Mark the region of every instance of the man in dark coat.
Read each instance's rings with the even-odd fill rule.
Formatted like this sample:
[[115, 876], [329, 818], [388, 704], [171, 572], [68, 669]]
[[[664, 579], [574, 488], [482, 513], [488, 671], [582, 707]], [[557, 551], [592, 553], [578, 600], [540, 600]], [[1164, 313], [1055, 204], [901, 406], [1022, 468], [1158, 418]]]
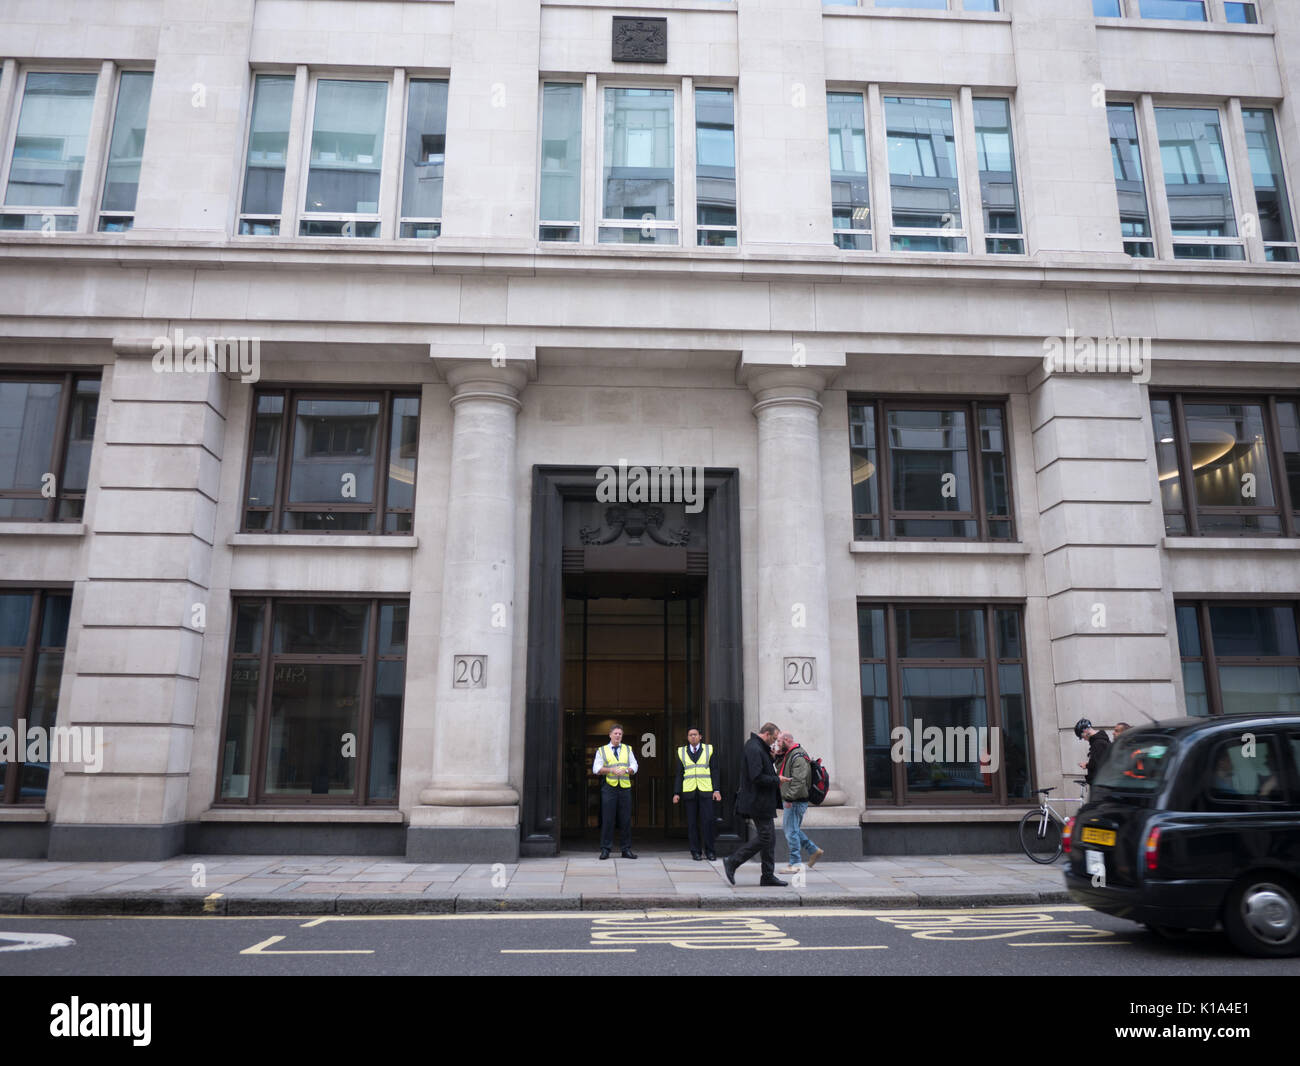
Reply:
[[779, 726], [766, 722], [756, 734], [752, 734], [744, 747], [736, 811], [754, 823], [756, 837], [741, 847], [734, 855], [723, 860], [724, 872], [729, 882], [735, 885], [735, 869], [761, 851], [761, 886], [784, 887], [787, 883], [775, 877], [774, 839], [774, 817], [781, 804], [779, 788], [782, 780], [773, 764], [771, 750], [779, 735]]

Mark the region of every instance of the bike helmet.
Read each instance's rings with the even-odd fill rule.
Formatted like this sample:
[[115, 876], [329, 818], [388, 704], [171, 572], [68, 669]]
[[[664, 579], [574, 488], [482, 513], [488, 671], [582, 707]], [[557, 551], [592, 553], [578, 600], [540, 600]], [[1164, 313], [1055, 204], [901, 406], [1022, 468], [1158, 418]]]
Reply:
[[1077, 738], [1082, 739], [1085, 730], [1093, 728], [1092, 723], [1087, 718], [1082, 718], [1075, 723], [1074, 732]]

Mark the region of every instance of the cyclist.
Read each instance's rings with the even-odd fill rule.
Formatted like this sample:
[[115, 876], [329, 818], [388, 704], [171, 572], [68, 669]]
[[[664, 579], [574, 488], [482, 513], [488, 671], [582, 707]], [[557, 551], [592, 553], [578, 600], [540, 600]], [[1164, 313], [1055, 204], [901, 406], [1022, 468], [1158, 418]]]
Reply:
[[1087, 760], [1078, 764], [1085, 772], [1086, 782], [1091, 785], [1109, 750], [1111, 740], [1102, 730], [1095, 728], [1087, 718], [1081, 718], [1074, 726], [1075, 737], [1087, 740], [1089, 744], [1089, 756]]

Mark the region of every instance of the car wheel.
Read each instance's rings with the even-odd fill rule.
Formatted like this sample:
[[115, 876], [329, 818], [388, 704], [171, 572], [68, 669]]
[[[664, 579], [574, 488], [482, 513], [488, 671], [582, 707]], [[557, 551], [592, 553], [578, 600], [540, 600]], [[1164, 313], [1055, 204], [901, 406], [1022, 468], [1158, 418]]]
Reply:
[[1290, 881], [1269, 873], [1259, 873], [1244, 878], [1233, 887], [1225, 902], [1223, 917], [1224, 928], [1235, 947], [1248, 954], [1261, 957], [1280, 957], [1300, 954], [1300, 905], [1294, 885]]

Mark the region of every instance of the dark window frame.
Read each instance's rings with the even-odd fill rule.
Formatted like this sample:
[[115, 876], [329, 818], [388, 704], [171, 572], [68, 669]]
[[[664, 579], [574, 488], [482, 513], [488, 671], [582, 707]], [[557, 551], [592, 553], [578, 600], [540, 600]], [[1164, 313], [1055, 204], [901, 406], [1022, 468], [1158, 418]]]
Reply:
[[[1187, 533], [1170, 533], [1166, 519], [1166, 537], [1250, 537], [1291, 538], [1300, 536], [1300, 500], [1291, 500], [1286, 476], [1278, 411], [1278, 403], [1295, 403], [1300, 409], [1300, 393], [1221, 389], [1183, 389], [1179, 390], [1151, 390], [1148, 399], [1148, 414], [1156, 401], [1169, 401], [1183, 507], [1182, 512], [1165, 511], [1162, 504], [1162, 516], [1181, 513], [1186, 523]], [[1202, 506], [1197, 499], [1188, 433], [1186, 427], [1185, 405], [1189, 403], [1257, 404], [1261, 407], [1265, 425], [1265, 443], [1275, 504], [1271, 507], [1246, 507]], [[1217, 529], [1200, 532], [1202, 513], [1208, 518], [1217, 515], [1278, 516], [1282, 529], [1278, 532], [1251, 529], [1238, 531]], [[1154, 417], [1152, 413], [1152, 442], [1159, 448], [1160, 441], [1155, 435]]]
[[[418, 456], [423, 400], [420, 388], [385, 388], [361, 391], [340, 387], [269, 385], [254, 389], [249, 409], [240, 522], [240, 533], [272, 535], [310, 535], [409, 536], [413, 534], [419, 471]], [[291, 503], [288, 498], [297, 428], [294, 414], [298, 400], [378, 401], [380, 405], [379, 419], [374, 435], [373, 462], [375, 490], [373, 503]], [[395, 402], [401, 399], [415, 399], [422, 410], [417, 414], [416, 449], [416, 475], [410, 507], [391, 507], [388, 503], [388, 456], [391, 445]], [[261, 397], [279, 394], [283, 400], [280, 422], [275, 487], [271, 506], [250, 506], [249, 501], [259, 417], [258, 406]], [[374, 514], [374, 528], [368, 530], [346, 529], [294, 529], [286, 526], [285, 515], [293, 513], [347, 513]], [[411, 514], [411, 530], [386, 530], [388, 516]], [[266, 528], [250, 527], [248, 520], [250, 513], [267, 513], [270, 517]]]
[[[875, 449], [878, 462], [877, 511], [873, 513], [853, 513], [854, 541], [869, 543], [879, 541], [913, 542], [992, 543], [1017, 543], [1015, 476], [1008, 398], [979, 396], [967, 398], [898, 396], [849, 394], [848, 398], [850, 426], [853, 406], [869, 405], [875, 408]], [[892, 461], [887, 446], [887, 414], [899, 410], [939, 411], [962, 410], [967, 416], [967, 442], [966, 457], [974, 511], [896, 511], [892, 505], [893, 483]], [[979, 419], [980, 408], [996, 408], [1001, 412], [1006, 467], [1007, 517], [988, 515]], [[938, 537], [896, 536], [891, 529], [895, 519], [912, 520], [971, 521], [976, 523], [976, 536]], [[1007, 521], [1009, 534], [1006, 538], [990, 536], [989, 521]], [[859, 521], [878, 521], [880, 530], [876, 536], [860, 535]], [[850, 436], [850, 454], [854, 447]]]
[[[409, 662], [409, 653], [398, 655], [378, 653], [380, 608], [390, 604], [408, 607], [407, 632], [409, 641], [409, 598], [353, 593], [320, 594], [232, 593], [227, 661], [213, 803], [213, 807], [241, 809], [290, 806], [396, 808], [400, 797], [370, 800], [370, 762], [374, 728], [375, 690], [379, 662], [394, 661]], [[309, 665], [361, 665], [360, 702], [357, 715], [356, 769], [351, 797], [338, 794], [299, 795], [269, 791], [264, 787], [271, 720], [271, 690], [278, 666]], [[363, 601], [367, 606], [367, 635], [363, 654], [319, 654], [273, 651], [275, 608], [285, 606]], [[223, 797], [224, 747], [228, 729], [233, 672], [239, 662], [255, 664], [259, 670], [253, 737], [249, 759], [249, 783], [246, 797]], [[235, 637], [240, 606], [260, 603], [263, 612], [261, 642], [257, 653], [237, 653]], [[399, 791], [403, 731], [398, 738]], [[405, 668], [403, 682], [403, 721], [405, 716]]]
[[[1209, 611], [1211, 606], [1235, 606], [1291, 609], [1300, 635], [1300, 600], [1275, 597], [1253, 597], [1222, 593], [1175, 598], [1175, 620], [1178, 607], [1195, 608], [1198, 631], [1199, 655], [1186, 655], [1179, 647], [1180, 675], [1184, 664], [1195, 663], [1202, 666], [1208, 712], [1208, 716], [1192, 715], [1188, 711], [1190, 717], [1218, 719], [1230, 719], [1236, 716], [1224, 712], [1218, 666], [1300, 666], [1300, 656], [1238, 656], [1217, 654], [1214, 645]], [[1186, 711], [1186, 694], [1184, 690], [1184, 710]]]
[[[21, 659], [13, 719], [9, 721], [0, 721], [0, 725], [16, 729], [18, 718], [30, 719], [30, 709], [36, 677], [36, 659], [44, 652], [60, 651], [64, 653], [66, 667], [67, 635], [62, 646], [43, 646], [38, 643], [44, 626], [46, 607], [49, 597], [55, 595], [73, 597], [73, 588], [65, 585], [18, 585], [0, 584], [0, 592], [8, 594], [31, 594], [32, 600], [28, 622], [27, 639], [20, 656], [14, 654], [10, 646], [5, 646], [0, 657]], [[12, 763], [0, 764], [0, 807], [44, 807], [48, 797], [48, 778], [46, 795], [24, 801], [20, 795], [22, 770], [26, 764], [24, 751], [15, 751], [16, 758]], [[51, 725], [57, 725], [57, 715]]]
[[[864, 656], [859, 645], [859, 714], [864, 715], [860, 676], [863, 665], [885, 665], [888, 684], [889, 731], [903, 725], [910, 730], [913, 723], [903, 720], [902, 671], [903, 667], [983, 668], [985, 677], [985, 698], [989, 728], [998, 728], [1000, 737], [1004, 737], [998, 667], [1005, 665], [1019, 666], [1022, 674], [1029, 793], [1032, 797], [1037, 782], [1024, 601], [1011, 599], [970, 600], [927, 598], [905, 600], [857, 598], [857, 609], [884, 609], [885, 658]], [[900, 658], [898, 653], [897, 610], [932, 607], [982, 612], [985, 653], [984, 658]], [[1008, 797], [1006, 775], [1006, 744], [1003, 738], [1000, 742], [1000, 766], [994, 777], [991, 795], [910, 794], [907, 788], [906, 761], [891, 761], [891, 799], [863, 797], [868, 808], [944, 807], [1033, 806], [1030, 799]], [[1016, 610], [1019, 621], [1020, 657], [998, 657], [996, 610]], [[864, 792], [869, 787], [865, 738], [867, 725], [863, 720], [864, 748], [863, 752]]]
[[[43, 517], [0, 517], [0, 522], [41, 522], [46, 523], [83, 522], [85, 501], [90, 489], [89, 482], [84, 490], [68, 492], [63, 489], [73, 424], [72, 415], [78, 382], [92, 379], [98, 386], [95, 423], [91, 426], [90, 440], [93, 461], [94, 434], [98, 425], [99, 405], [102, 400], [102, 370], [69, 369], [53, 373], [31, 372], [4, 368], [0, 373], [0, 382], [32, 384], [60, 384], [62, 389], [52, 437], [51, 455], [47, 470], [55, 475], [55, 495], [46, 498], [40, 490], [0, 489], [0, 499], [44, 499], [46, 503]], [[78, 501], [77, 513], [60, 517], [59, 512], [64, 502]]]

